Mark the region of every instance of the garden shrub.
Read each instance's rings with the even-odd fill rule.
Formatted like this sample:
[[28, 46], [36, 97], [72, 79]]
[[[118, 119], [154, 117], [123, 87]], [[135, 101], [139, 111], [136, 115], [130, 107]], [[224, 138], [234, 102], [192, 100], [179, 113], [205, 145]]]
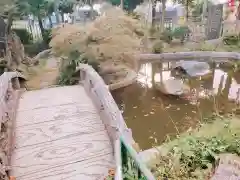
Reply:
[[49, 44], [52, 38], [52, 30], [50, 29], [46, 29], [47, 30], [44, 30], [43, 38], [44, 42], [48, 45], [46, 46], [49, 46]]
[[21, 41], [24, 45], [29, 44], [31, 44], [33, 41], [33, 37], [31, 33], [30, 33], [25, 29], [13, 29], [13, 30], [17, 35], [20, 39]]
[[169, 29], [165, 29], [161, 35], [160, 38], [161, 40], [169, 44], [171, 43], [173, 39], [173, 35], [171, 30]]
[[43, 41], [39, 41], [35, 42], [31, 44], [24, 45], [25, 51], [25, 52], [28, 56], [32, 57], [45, 50], [49, 48], [48, 47]]
[[190, 32], [191, 32], [189, 28], [187, 27], [189, 26], [182, 26], [175, 28], [172, 33], [174, 38], [179, 39], [180, 39], [181, 43], [183, 43], [185, 39], [186, 36], [189, 36]]
[[233, 35], [228, 35], [224, 36], [223, 40], [224, 44], [229, 45], [238, 45], [240, 41], [240, 34], [231, 34]]
[[152, 49], [152, 52], [156, 54], [159, 54], [163, 52], [163, 45], [162, 41], [159, 40], [155, 42]]
[[87, 56], [84, 54], [76, 50], [72, 51], [71, 51], [68, 57], [68, 58], [63, 60], [61, 69], [60, 70], [60, 75], [58, 79], [58, 84], [61, 85], [73, 85], [78, 83], [79, 81], [79, 75], [80, 74], [76, 73], [76, 70], [78, 63], [82, 63], [91, 65], [98, 73], [99, 71], [99, 64], [97, 60], [92, 57]]

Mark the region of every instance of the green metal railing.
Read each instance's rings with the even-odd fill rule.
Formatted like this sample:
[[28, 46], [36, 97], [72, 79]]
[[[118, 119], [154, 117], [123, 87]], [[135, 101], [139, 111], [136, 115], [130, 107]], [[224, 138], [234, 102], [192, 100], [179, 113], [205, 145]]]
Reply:
[[115, 180], [155, 180], [155, 178], [148, 168], [146, 166], [141, 160], [137, 153], [129, 143], [125, 140], [123, 136], [122, 135], [118, 141], [117, 140], [115, 146], [116, 150], [120, 150], [115, 153], [116, 154], [117, 168], [115, 176]]

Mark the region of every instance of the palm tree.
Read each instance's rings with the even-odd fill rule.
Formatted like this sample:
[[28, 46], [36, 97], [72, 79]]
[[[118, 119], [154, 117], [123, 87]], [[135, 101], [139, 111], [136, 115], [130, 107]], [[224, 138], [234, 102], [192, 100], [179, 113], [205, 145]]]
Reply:
[[59, 3], [59, 5], [58, 10], [60, 11], [62, 19], [62, 22], [64, 22], [64, 13], [72, 13], [73, 11], [74, 1], [72, 0], [60, 0]]
[[51, 29], [53, 26], [52, 18], [51, 17], [55, 9], [54, 8], [55, 4], [54, 1], [48, 1], [46, 4], [45, 8], [47, 9], [45, 9], [48, 19], [49, 19], [50, 27]]

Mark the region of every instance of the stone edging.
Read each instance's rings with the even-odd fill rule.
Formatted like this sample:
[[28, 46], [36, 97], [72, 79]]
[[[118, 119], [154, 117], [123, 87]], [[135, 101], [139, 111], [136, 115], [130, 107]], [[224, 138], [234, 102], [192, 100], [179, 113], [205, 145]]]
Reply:
[[136, 81], [137, 77], [137, 73], [129, 68], [125, 66], [121, 65], [122, 66], [118, 66], [117, 69], [121, 69], [124, 68], [127, 72], [127, 76], [122, 79], [118, 82], [111, 84], [108, 85], [109, 90], [112, 91], [118, 89], [123, 88], [132, 84]]
[[153, 62], [157, 62], [161, 61], [162, 62], [172, 60], [170, 61], [175, 61], [187, 59], [195, 59], [199, 61], [211, 62], [215, 61], [216, 62], [224, 62], [229, 61], [229, 59], [233, 61], [240, 60], [240, 53], [234, 52], [221, 52], [203, 51], [193, 51], [189, 52], [178, 52], [172, 53], [152, 54], [145, 54], [135, 55], [135, 58], [141, 63]]
[[51, 53], [51, 49], [47, 49], [39, 53], [34, 57], [33, 58], [34, 61], [36, 61], [46, 56], [46, 55]]

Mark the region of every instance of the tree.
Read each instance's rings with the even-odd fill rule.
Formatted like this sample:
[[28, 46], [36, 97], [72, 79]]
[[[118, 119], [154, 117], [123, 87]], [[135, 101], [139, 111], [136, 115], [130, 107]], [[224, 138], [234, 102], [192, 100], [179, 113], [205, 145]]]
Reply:
[[53, 26], [53, 25], [51, 17], [55, 9], [54, 8], [55, 4], [54, 1], [48, 1], [48, 3], [46, 3], [45, 9], [48, 19], [49, 19], [50, 27], [51, 29]]
[[60, 11], [62, 19], [62, 22], [64, 22], [64, 13], [72, 13], [73, 11], [74, 1], [70, 0], [60, 0], [59, 3], [59, 5], [58, 10]]
[[142, 3], [143, 1], [143, 0], [109, 0], [110, 3], [114, 5], [121, 5], [121, 2], [123, 1], [123, 7], [125, 10], [132, 11], [136, 8], [136, 6]]
[[[9, 38], [11, 33], [11, 29], [13, 20], [15, 14], [19, 12], [18, 9], [18, 7], [15, 0], [1, 0], [0, 3], [0, 15], [1, 17], [5, 17], [7, 19], [5, 31], [4, 36], [5, 34], [5, 41], [4, 45], [5, 55], [5, 59], [3, 59], [7, 62], [5, 67], [4, 71], [11, 69], [11, 67], [13, 60], [11, 51], [9, 45]], [[15, 63], [18, 64], [18, 62]]]
[[35, 17], [37, 17], [39, 26], [41, 33], [43, 39], [46, 44], [48, 40], [48, 37], [46, 37], [46, 31], [44, 28], [43, 23], [43, 19], [47, 16], [48, 16], [51, 11], [52, 11], [54, 6], [53, 5], [53, 0], [17, 0], [17, 3], [20, 9], [24, 14], [24, 15], [28, 15], [31, 14]]

